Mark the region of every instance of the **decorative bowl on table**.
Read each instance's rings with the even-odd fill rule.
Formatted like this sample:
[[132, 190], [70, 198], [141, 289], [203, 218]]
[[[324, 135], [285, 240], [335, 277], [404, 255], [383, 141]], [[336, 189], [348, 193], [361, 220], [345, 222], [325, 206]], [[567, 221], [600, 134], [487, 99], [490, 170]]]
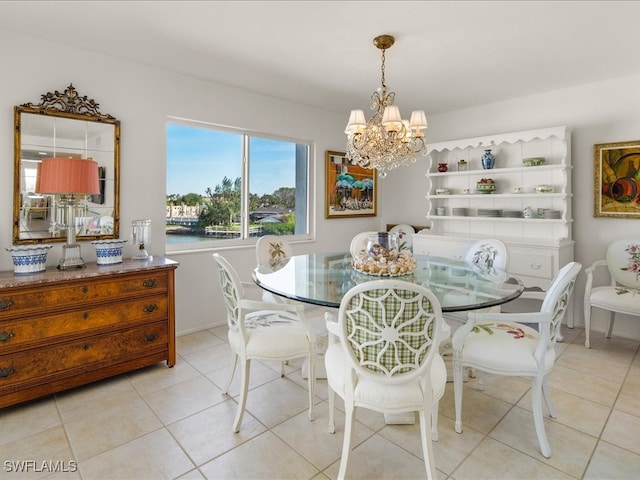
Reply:
[[476, 188], [479, 193], [485, 194], [489, 194], [496, 190], [496, 185], [493, 179], [482, 178], [476, 185]]
[[552, 185], [542, 184], [534, 187], [535, 192], [538, 193], [551, 193], [554, 191], [554, 187]]
[[380, 276], [396, 276], [405, 275], [414, 271], [416, 267], [416, 263], [410, 250], [404, 250], [400, 251], [398, 247], [398, 238], [396, 234], [385, 232], [378, 232], [370, 235], [366, 250], [360, 253], [352, 258], [352, 267], [359, 272], [369, 275]]
[[52, 245], [28, 245], [26, 246], [14, 246], [6, 248], [6, 249], [12, 256], [14, 268], [14, 273], [19, 274], [26, 274], [42, 272], [46, 270], [46, 262], [48, 250], [52, 248]]
[[530, 157], [528, 158], [523, 158], [522, 162], [524, 166], [528, 167], [535, 166], [540, 166], [545, 164], [545, 157]]
[[98, 265], [108, 265], [122, 263], [123, 251], [124, 245], [128, 240], [114, 239], [109, 239], [105, 240], [98, 240], [90, 242], [95, 246]]

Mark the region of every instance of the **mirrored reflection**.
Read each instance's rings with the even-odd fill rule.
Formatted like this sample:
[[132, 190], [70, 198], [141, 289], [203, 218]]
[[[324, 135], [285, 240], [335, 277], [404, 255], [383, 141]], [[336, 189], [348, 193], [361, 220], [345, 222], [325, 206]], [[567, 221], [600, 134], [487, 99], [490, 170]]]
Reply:
[[[119, 231], [118, 218], [119, 122], [112, 117], [99, 114], [64, 114], [52, 107], [35, 106], [28, 104], [15, 108], [16, 156], [15, 160], [13, 244], [66, 241], [67, 212], [58, 195], [45, 194], [38, 191], [38, 178], [39, 166], [44, 158], [55, 157], [90, 158], [98, 162], [100, 193], [79, 198], [82, 202], [72, 223], [75, 227], [76, 236], [83, 240], [117, 237]], [[65, 95], [76, 91], [70, 86]]]

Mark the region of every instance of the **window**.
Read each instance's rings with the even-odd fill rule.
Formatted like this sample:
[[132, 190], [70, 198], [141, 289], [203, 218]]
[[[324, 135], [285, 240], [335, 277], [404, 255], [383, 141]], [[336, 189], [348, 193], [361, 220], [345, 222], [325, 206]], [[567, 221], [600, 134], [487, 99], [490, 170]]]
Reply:
[[238, 243], [264, 235], [307, 235], [309, 231], [309, 143], [212, 126], [171, 120], [167, 125], [167, 162], [166, 241], [168, 250], [177, 249], [176, 245], [193, 244], [208, 246], [222, 242]]

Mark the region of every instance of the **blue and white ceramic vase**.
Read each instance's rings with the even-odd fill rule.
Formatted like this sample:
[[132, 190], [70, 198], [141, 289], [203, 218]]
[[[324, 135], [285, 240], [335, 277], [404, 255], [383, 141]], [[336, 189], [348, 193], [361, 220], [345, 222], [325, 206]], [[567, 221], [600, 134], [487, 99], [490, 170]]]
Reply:
[[486, 149], [484, 154], [483, 154], [481, 158], [481, 162], [483, 169], [493, 169], [495, 164], [495, 156], [491, 153], [491, 149]]

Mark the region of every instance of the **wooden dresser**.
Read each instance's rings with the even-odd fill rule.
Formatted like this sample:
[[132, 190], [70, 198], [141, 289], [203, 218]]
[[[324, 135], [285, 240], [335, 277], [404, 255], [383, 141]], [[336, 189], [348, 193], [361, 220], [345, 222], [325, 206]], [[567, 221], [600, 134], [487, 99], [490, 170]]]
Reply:
[[51, 267], [44, 272], [28, 275], [16, 275], [12, 272], [0, 272], [0, 408], [15, 404], [163, 361], [171, 368], [175, 363], [175, 328], [174, 273], [179, 263], [156, 256], [150, 261], [126, 260], [121, 264], [107, 265], [88, 264], [83, 269], [60, 271]]

